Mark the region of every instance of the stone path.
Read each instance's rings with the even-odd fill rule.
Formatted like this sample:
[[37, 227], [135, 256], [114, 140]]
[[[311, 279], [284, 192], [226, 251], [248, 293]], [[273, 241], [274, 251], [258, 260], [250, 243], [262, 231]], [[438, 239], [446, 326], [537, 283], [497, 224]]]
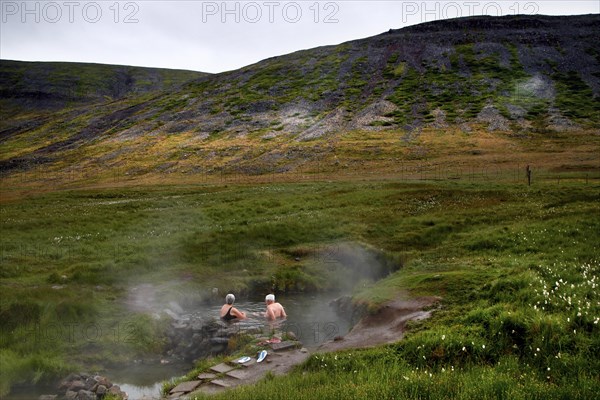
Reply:
[[298, 349], [301, 343], [290, 341], [271, 344], [266, 359], [260, 363], [256, 363], [256, 355], [247, 363], [239, 364], [234, 361], [227, 363], [223, 363], [212, 366], [209, 370], [198, 375], [197, 380], [180, 383], [170, 391], [167, 399], [171, 400], [178, 399], [191, 399], [200, 394], [213, 394], [243, 385], [255, 383], [265, 376], [269, 372], [274, 375], [283, 375], [290, 371], [292, 367], [306, 360], [311, 354], [304, 348]]

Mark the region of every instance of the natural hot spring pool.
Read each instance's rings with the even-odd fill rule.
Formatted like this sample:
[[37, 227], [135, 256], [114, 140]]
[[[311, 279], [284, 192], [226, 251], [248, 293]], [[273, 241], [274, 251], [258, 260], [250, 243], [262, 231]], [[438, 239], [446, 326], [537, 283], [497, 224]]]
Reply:
[[[277, 329], [283, 332], [292, 331], [305, 347], [311, 350], [318, 348], [320, 344], [346, 334], [352, 326], [351, 315], [340, 314], [330, 303], [341, 296], [351, 293], [357, 284], [365, 280], [375, 281], [396, 270], [398, 266], [375, 251], [367, 250], [357, 245], [339, 245], [336, 251], [328, 255], [328, 266], [334, 273], [338, 289], [331, 292], [311, 294], [277, 294], [277, 299], [285, 308], [289, 318]], [[193, 367], [191, 362], [177, 362], [161, 363], [161, 359], [156, 359], [152, 362], [138, 363], [122, 367], [96, 371], [90, 368], [87, 372], [93, 373], [99, 372], [126, 392], [131, 400], [160, 398], [161, 382], [186, 374]], [[271, 328], [261, 316], [265, 309], [264, 292], [250, 298], [236, 301], [235, 306], [239, 309], [253, 315], [249, 320], [237, 323], [242, 327], [248, 325], [262, 328], [265, 333]], [[211, 318], [218, 318], [221, 303], [210, 306], [200, 306], [196, 309], [181, 310], [177, 316], [181, 320], [202, 325]], [[54, 388], [30, 387], [16, 387], [6, 399], [10, 400], [38, 398], [40, 394], [51, 394], [55, 392]], [[157, 288], [146, 284], [147, 291], [138, 290], [134, 298], [136, 306], [145, 306], [150, 310], [161, 309], [159, 303], [153, 304]], [[178, 344], [183, 344], [184, 356], [190, 355], [189, 349], [194, 349], [195, 339], [191, 336], [191, 348], [182, 341], [174, 341]], [[141, 310], [131, 312], [144, 312], [144, 307]], [[200, 350], [202, 346], [197, 346], [195, 350]]]
[[[341, 295], [339, 293], [320, 293], [316, 294], [303, 294], [277, 295], [276, 300], [283, 305], [289, 318], [278, 327], [282, 331], [292, 331], [308, 350], [314, 350], [323, 342], [331, 340], [336, 336], [345, 334], [350, 330], [352, 323], [349, 315], [341, 315], [329, 304]], [[159, 398], [162, 382], [171, 378], [183, 375], [192, 368], [191, 364], [182, 363], [164, 364], [151, 365], [143, 364], [120, 370], [108, 370], [105, 375], [129, 394], [130, 399], [146, 399]], [[236, 301], [235, 307], [247, 313], [262, 315], [265, 309], [264, 300], [261, 298], [256, 300]], [[200, 310], [190, 310], [182, 315], [183, 318], [196, 319], [205, 319], [209, 316], [218, 317], [221, 304], [208, 306]], [[241, 325], [250, 325], [268, 328], [263, 317], [251, 316], [247, 321], [237, 322]]]

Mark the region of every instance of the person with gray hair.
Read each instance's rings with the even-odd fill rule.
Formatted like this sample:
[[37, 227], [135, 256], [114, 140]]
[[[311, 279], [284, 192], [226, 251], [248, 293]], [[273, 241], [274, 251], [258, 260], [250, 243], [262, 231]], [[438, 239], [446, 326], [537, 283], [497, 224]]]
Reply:
[[231, 293], [226, 295], [225, 302], [226, 302], [222, 307], [220, 312], [220, 316], [222, 320], [227, 321], [242, 320], [247, 318], [245, 313], [232, 306], [235, 301], [235, 296]]
[[265, 313], [265, 317], [269, 320], [275, 320], [279, 318], [285, 319], [287, 316], [283, 307], [279, 302], [275, 302], [275, 296], [272, 294], [268, 294], [265, 298], [265, 302], [267, 306], [267, 309]]

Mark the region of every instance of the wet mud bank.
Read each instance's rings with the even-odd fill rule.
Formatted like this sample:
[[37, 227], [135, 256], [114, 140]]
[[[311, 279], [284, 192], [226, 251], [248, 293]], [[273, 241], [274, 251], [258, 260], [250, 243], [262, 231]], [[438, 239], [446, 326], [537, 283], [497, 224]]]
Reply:
[[384, 304], [373, 314], [364, 314], [357, 324], [353, 326], [349, 333], [343, 336], [339, 336], [330, 341], [325, 343], [318, 348], [318, 351], [326, 352], [342, 350], [352, 348], [366, 348], [384, 344], [391, 343], [401, 340], [404, 336], [406, 325], [408, 321], [419, 321], [430, 317], [432, 311], [424, 311], [431, 308], [442, 299], [438, 297], [429, 297], [409, 298], [405, 293], [403, 295], [394, 300], [388, 302]]

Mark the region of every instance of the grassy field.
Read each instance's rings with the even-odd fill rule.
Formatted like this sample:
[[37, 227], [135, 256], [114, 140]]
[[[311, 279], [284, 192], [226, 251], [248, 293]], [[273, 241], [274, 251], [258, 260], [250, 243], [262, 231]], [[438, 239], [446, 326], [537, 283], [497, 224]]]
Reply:
[[398, 198], [407, 203], [421, 195], [419, 211], [404, 206], [395, 208], [388, 202], [389, 230], [382, 235], [372, 232], [369, 238], [390, 250], [408, 252], [410, 260], [405, 267], [388, 278], [356, 293], [357, 301], [381, 302], [394, 297], [398, 290], [409, 289], [414, 295], [434, 295], [442, 297], [441, 307], [429, 321], [413, 324], [406, 339], [396, 344], [368, 350], [356, 350], [323, 355], [318, 353], [288, 377], [267, 379], [258, 385], [225, 394], [219, 398], [283, 398], [290, 399], [330, 398], [497, 399], [594, 399], [600, 388], [599, 330], [600, 314], [600, 297], [598, 292], [600, 213], [598, 202], [598, 187], [538, 188], [534, 190], [490, 185], [486, 188], [469, 186], [424, 185], [418, 189], [399, 188]]
[[[128, 139], [95, 142], [84, 148], [70, 150], [57, 162], [46, 164], [42, 163], [2, 176], [2, 200], [19, 199], [30, 194], [67, 189], [170, 185], [174, 183], [195, 185], [199, 184], [254, 183], [372, 179], [376, 176], [396, 179], [421, 180], [458, 180], [485, 183], [490, 181], [523, 182], [525, 166], [532, 165], [534, 182], [563, 179], [600, 179], [599, 155], [600, 137], [597, 130], [574, 130], [562, 132], [517, 134], [505, 132], [489, 132], [481, 125], [468, 132], [456, 126], [444, 128], [426, 128], [411, 133], [398, 130], [372, 132], [361, 130], [344, 131], [338, 135], [311, 141], [299, 142], [286, 137], [262, 139], [250, 135], [235, 137], [225, 136], [209, 140], [187, 133], [146, 135]], [[4, 140], [0, 153], [1, 158], [21, 157], [52, 142], [57, 138], [40, 137], [37, 131]], [[56, 128], [61, 134], [83, 129], [88, 122], [81, 121], [72, 126]]]
[[343, 242], [356, 242], [377, 250], [400, 269], [383, 280], [356, 288], [354, 299], [375, 308], [401, 291], [443, 298], [430, 320], [412, 325], [405, 341], [379, 348], [315, 356], [289, 376], [264, 380], [259, 386], [228, 393], [226, 397], [303, 398], [371, 397], [376, 398], [592, 398], [599, 389], [600, 354], [598, 275], [600, 271], [600, 184], [579, 179], [539, 182], [531, 186], [483, 177], [473, 181], [462, 179], [454, 180], [309, 181], [297, 183], [164, 185], [95, 189], [75, 189], [6, 197], [1, 204], [2, 235], [0, 331], [1, 393], [6, 394], [15, 383], [55, 378], [78, 368], [101, 370], [108, 365], [159, 352], [164, 345], [161, 321], [127, 311], [127, 296], [136, 285], [161, 282], [160, 302], [176, 301], [193, 306], [213, 287], [244, 294], [257, 288], [309, 291], [331, 289], [321, 258], [308, 256]]

